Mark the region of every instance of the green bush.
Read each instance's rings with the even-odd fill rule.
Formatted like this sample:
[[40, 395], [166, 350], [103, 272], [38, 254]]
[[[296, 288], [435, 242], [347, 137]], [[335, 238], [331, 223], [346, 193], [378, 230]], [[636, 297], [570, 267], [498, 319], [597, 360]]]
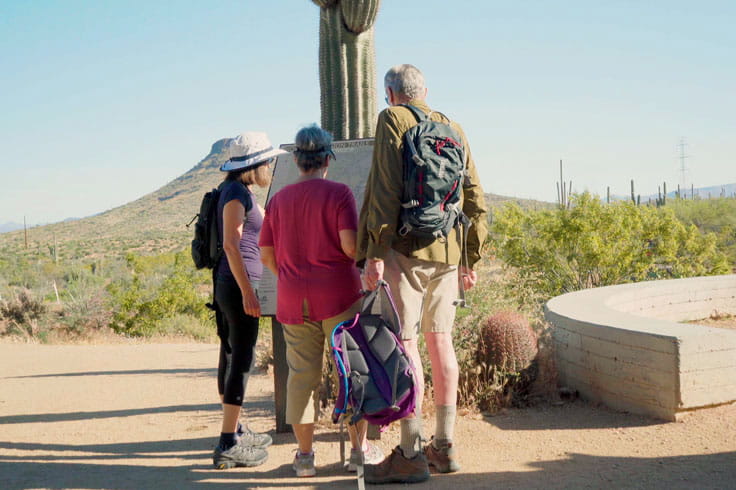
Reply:
[[107, 287], [114, 310], [111, 326], [116, 332], [134, 336], [149, 336], [159, 333], [159, 322], [182, 315], [188, 315], [203, 323], [208, 322], [212, 314], [204, 305], [207, 299], [198, 292], [206, 274], [194, 269], [187, 254], [181, 253], [141, 257], [130, 254], [126, 258], [131, 276], [113, 282]]
[[668, 207], [672, 209], [679, 220], [688, 225], [695, 225], [702, 233], [714, 233], [717, 238], [718, 248], [726, 254], [731, 264], [736, 264], [736, 199], [730, 198], [717, 198], [719, 199], [693, 200], [674, 199], [668, 201]]
[[[205, 329], [214, 330], [211, 312], [205, 308], [211, 280], [207, 273], [195, 270], [186, 252], [141, 256], [129, 253], [123, 258], [87, 258], [83, 260], [64, 260], [54, 261], [52, 257], [22, 251], [0, 257], [0, 301], [4, 300], [6, 314], [0, 314], [4, 327], [0, 333], [29, 335], [40, 339], [53, 330], [63, 338], [66, 333], [78, 338], [109, 327], [122, 334], [140, 336], [181, 334], [194, 338], [212, 340]], [[32, 304], [44, 308], [43, 314], [34, 314]]]
[[215, 342], [217, 339], [216, 329], [213, 320], [209, 319], [203, 322], [200, 318], [187, 314], [176, 313], [165, 318], [161, 319], [157, 326], [156, 335], [165, 336], [187, 337], [202, 342]]
[[510, 205], [497, 212], [491, 231], [494, 248], [505, 264], [518, 270], [520, 279], [548, 297], [586, 288], [646, 280], [720, 274], [730, 272], [727, 256], [717, 249], [717, 237], [711, 233], [702, 234], [695, 225], [686, 225], [677, 219], [672, 209], [666, 207], [636, 206], [628, 201], [606, 204], [586, 193], [573, 196], [571, 208], [536, 211], [525, 211], [514, 205]]

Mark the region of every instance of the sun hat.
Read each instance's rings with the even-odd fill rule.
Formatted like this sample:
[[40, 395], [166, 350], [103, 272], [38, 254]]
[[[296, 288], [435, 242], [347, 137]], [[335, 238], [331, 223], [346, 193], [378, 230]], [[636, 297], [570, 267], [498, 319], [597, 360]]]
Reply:
[[262, 132], [244, 132], [239, 135], [230, 141], [228, 148], [229, 159], [220, 167], [220, 171], [230, 171], [254, 168], [267, 161], [282, 154], [289, 153], [280, 149], [274, 149], [266, 133]]

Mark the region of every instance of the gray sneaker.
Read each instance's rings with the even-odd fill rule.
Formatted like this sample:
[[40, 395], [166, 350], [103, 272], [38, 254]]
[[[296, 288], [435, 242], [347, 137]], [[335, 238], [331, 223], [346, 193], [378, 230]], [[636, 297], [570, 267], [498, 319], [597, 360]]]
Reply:
[[253, 431], [246, 427], [243, 431], [236, 434], [239, 436], [238, 444], [245, 446], [257, 447], [263, 449], [265, 449], [271, 445], [272, 445], [273, 441], [270, 435], [266, 433], [258, 433]]
[[312, 477], [316, 475], [315, 460], [314, 452], [308, 455], [302, 455], [297, 448], [293, 464], [293, 468], [295, 471], [297, 477]]
[[364, 458], [363, 463], [364, 465], [380, 463], [384, 459], [384, 455], [380, 448], [368, 442], [367, 450], [364, 452], [358, 449], [351, 449], [350, 458], [347, 468], [348, 472], [357, 472], [357, 466], [360, 462], [361, 452]]
[[216, 469], [227, 469], [235, 467], [250, 467], [257, 466], [264, 463], [268, 459], [268, 454], [266, 450], [262, 448], [251, 446], [246, 446], [241, 444], [237, 444], [226, 450], [218, 445], [215, 449], [213, 455], [213, 463]]

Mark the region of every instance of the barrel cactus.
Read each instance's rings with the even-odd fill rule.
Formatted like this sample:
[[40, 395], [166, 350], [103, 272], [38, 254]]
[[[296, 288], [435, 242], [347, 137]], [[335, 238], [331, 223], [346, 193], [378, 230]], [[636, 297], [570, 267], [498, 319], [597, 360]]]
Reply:
[[322, 127], [332, 132], [336, 140], [372, 137], [376, 120], [375, 52], [373, 27], [381, 0], [311, 0], [320, 7], [319, 61], [321, 114]]
[[538, 340], [537, 336], [524, 316], [517, 312], [509, 311], [501, 311], [488, 318], [481, 328], [477, 354], [478, 362], [492, 368], [498, 372], [510, 374], [519, 373], [529, 367], [538, 353]]

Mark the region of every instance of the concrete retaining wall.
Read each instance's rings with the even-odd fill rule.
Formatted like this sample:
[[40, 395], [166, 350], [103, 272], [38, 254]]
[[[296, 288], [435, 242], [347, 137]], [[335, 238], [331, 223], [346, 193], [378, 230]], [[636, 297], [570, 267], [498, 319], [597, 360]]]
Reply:
[[724, 403], [736, 400], [736, 330], [709, 327], [675, 322], [706, 318], [715, 311], [736, 315], [736, 275], [727, 275], [629, 284], [584, 290], [559, 296], [549, 301], [545, 307], [545, 316], [554, 326], [553, 333], [560, 384], [577, 390], [585, 398], [603, 403], [613, 408], [648, 415], [667, 420], [676, 420], [678, 415], [687, 410]]

